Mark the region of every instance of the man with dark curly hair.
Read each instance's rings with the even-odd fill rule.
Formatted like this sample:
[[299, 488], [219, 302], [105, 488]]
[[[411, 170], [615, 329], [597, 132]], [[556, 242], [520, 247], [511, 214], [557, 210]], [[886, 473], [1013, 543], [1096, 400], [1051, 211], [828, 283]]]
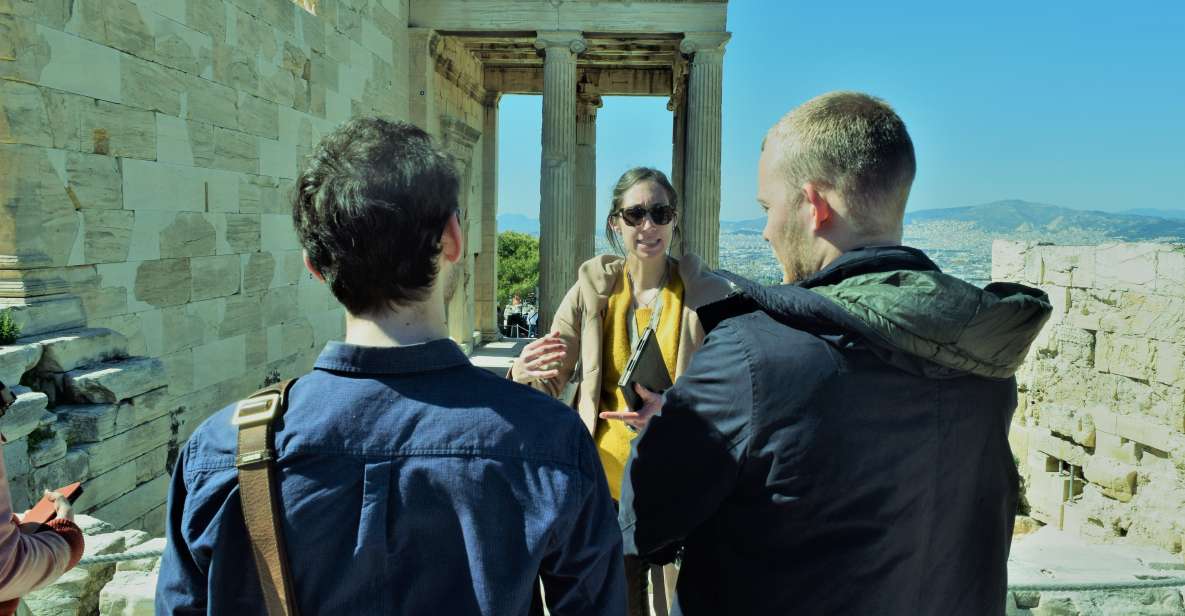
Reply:
[[[300, 377], [287, 393], [288, 410], [275, 425], [274, 442], [282, 532], [297, 606], [302, 613], [496, 615], [529, 613], [540, 577], [552, 614], [624, 614], [625, 604], [620, 531], [593, 443], [576, 414], [549, 397], [474, 367], [447, 334], [444, 303], [464, 255], [456, 171], [423, 131], [411, 125], [365, 117], [348, 122], [323, 140], [298, 180], [292, 213], [308, 269], [346, 308], [346, 340], [327, 344], [310, 373]], [[235, 404], [203, 422], [180, 452], [172, 478], [167, 521], [168, 544], [157, 587], [156, 613], [264, 614], [260, 577], [253, 563], [236, 466]]]

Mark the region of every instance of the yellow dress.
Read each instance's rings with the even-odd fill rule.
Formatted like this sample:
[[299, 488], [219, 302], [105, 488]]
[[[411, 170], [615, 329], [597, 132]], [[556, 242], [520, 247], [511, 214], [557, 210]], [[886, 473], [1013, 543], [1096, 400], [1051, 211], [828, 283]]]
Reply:
[[[626, 275], [621, 275], [608, 302], [604, 322], [602, 345], [602, 375], [599, 411], [626, 411], [630, 410], [617, 384], [632, 352], [627, 325], [628, 310], [632, 300], [632, 293], [628, 286]], [[594, 437], [612, 496], [615, 500], [620, 500], [624, 468], [629, 455], [631, 442], [637, 435], [623, 421], [598, 419]], [[671, 266], [669, 282], [661, 291], [663, 303], [657, 329], [657, 340], [665, 361], [669, 375], [674, 382], [682, 314], [683, 284], [675, 268]], [[641, 334], [649, 323], [652, 312], [650, 308], [635, 309], [636, 331]]]

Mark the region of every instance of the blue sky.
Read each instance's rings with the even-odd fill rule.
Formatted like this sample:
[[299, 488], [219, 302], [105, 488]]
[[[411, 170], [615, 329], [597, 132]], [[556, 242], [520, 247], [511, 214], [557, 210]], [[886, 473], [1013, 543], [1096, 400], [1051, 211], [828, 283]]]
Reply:
[[[1078, 208], [1114, 211], [1136, 208], [1185, 209], [1185, 2], [1165, 0], [1121, 4], [1091, 1], [961, 3], [949, 2], [784, 2], [780, 0], [732, 0], [728, 10], [728, 29], [734, 34], [725, 54], [723, 116], [722, 219], [745, 219], [762, 215], [754, 200], [758, 148], [765, 131], [790, 109], [817, 94], [836, 89], [858, 89], [887, 99], [905, 120], [914, 140], [919, 169], [909, 204], [910, 210], [961, 206], [1014, 198]], [[609, 188], [623, 170], [640, 163], [670, 169], [672, 119], [661, 98], [608, 97], [598, 119], [598, 207], [607, 210]], [[506, 96], [501, 101], [499, 212], [538, 216], [541, 113], [541, 96]]]

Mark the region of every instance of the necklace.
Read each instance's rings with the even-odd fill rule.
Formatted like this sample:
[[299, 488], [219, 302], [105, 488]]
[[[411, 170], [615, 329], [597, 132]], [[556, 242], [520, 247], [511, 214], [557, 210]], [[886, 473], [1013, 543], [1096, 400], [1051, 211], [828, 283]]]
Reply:
[[669, 264], [668, 264], [655, 290], [653, 297], [647, 302], [643, 303], [639, 302], [632, 282], [632, 278], [629, 272], [628, 265], [625, 269], [626, 279], [630, 289], [632, 303], [638, 304], [638, 308], [644, 308], [649, 309], [653, 307], [659, 298], [666, 285], [669, 274]]

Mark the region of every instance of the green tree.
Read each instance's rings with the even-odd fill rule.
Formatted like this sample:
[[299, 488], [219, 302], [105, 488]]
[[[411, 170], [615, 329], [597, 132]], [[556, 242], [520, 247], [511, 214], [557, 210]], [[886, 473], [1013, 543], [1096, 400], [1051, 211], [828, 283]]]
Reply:
[[528, 296], [533, 293], [538, 285], [539, 273], [539, 239], [522, 232], [506, 231], [498, 234], [497, 249], [498, 258], [497, 269], [497, 301], [499, 307], [503, 307], [509, 303], [514, 294], [518, 294], [525, 301]]

